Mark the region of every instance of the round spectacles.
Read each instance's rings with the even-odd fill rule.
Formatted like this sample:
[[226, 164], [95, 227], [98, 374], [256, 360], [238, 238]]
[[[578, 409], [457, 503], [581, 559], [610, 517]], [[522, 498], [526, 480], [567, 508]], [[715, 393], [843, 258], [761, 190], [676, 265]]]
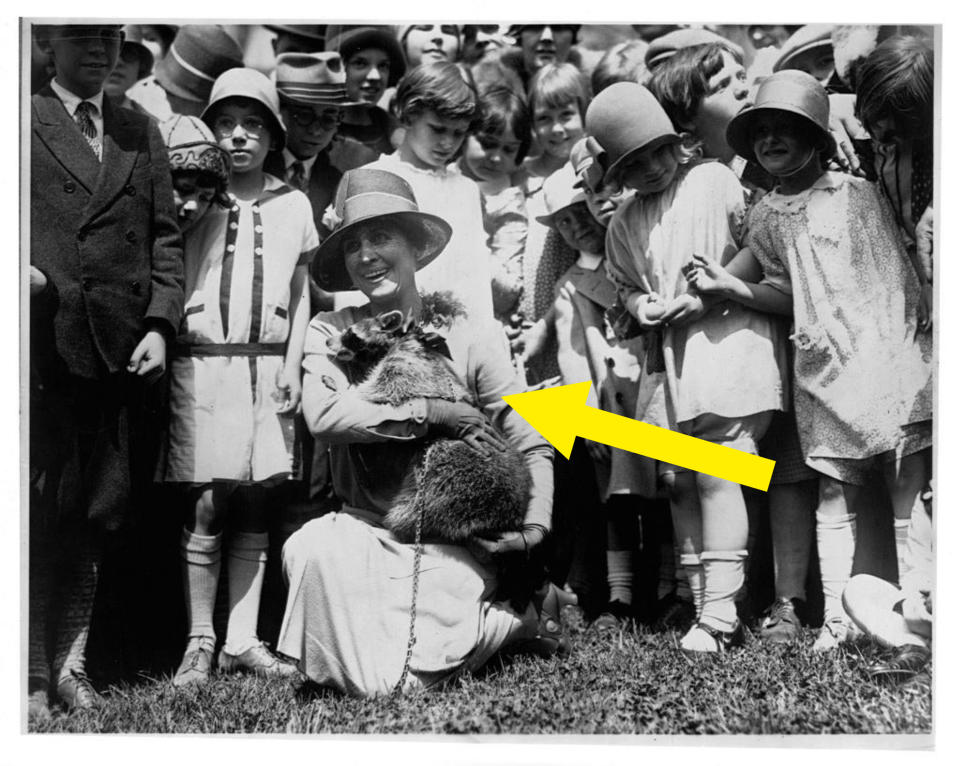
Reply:
[[311, 128], [318, 124], [323, 130], [330, 130], [340, 125], [342, 120], [342, 114], [338, 111], [335, 115], [328, 112], [317, 114], [309, 110], [289, 110], [290, 119], [298, 126], [302, 128]]
[[238, 122], [234, 117], [227, 115], [220, 115], [214, 120], [213, 127], [214, 131], [221, 135], [228, 135], [234, 132], [238, 124], [241, 126], [245, 133], [254, 137], [260, 137], [267, 126], [264, 121], [258, 117], [254, 116], [245, 117]]

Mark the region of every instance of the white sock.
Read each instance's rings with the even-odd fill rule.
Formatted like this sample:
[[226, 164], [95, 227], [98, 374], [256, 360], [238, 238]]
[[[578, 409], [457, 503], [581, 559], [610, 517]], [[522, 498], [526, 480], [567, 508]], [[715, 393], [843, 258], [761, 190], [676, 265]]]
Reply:
[[633, 550], [625, 550], [611, 551], [606, 552], [607, 566], [607, 580], [610, 592], [610, 601], [618, 601], [628, 605], [632, 604], [633, 583], [635, 558]]
[[702, 565], [704, 584], [703, 606], [699, 621], [710, 627], [726, 632], [732, 631], [736, 626], [738, 620], [734, 598], [744, 583], [745, 562], [747, 558], [747, 550], [735, 550], [733, 551], [705, 551], [699, 555]]
[[261, 593], [267, 559], [268, 533], [236, 532], [232, 537], [228, 555], [228, 584], [230, 609], [224, 651], [235, 656], [241, 654], [259, 643], [257, 628]]
[[215, 638], [213, 616], [221, 565], [221, 554], [222, 532], [212, 536], [205, 536], [194, 534], [183, 528], [181, 538], [181, 567], [185, 601], [187, 609], [188, 637], [203, 637]]
[[907, 581], [911, 567], [911, 558], [909, 547], [910, 519], [898, 519], [894, 518], [894, 530], [898, 570], [898, 583], [902, 588]]
[[834, 516], [824, 516], [818, 510], [816, 528], [818, 552], [820, 564], [824, 598], [824, 623], [839, 619], [847, 622], [846, 614], [841, 601], [843, 591], [851, 576], [855, 550], [856, 532], [856, 517], [852, 514], [845, 514]]
[[908, 549], [909, 553], [908, 573], [906, 578], [901, 577], [901, 587], [905, 590], [930, 592], [933, 588], [933, 578], [935, 567], [933, 556], [933, 538], [932, 519], [926, 511], [923, 501], [918, 499], [914, 506], [910, 520]]
[[704, 570], [700, 554], [692, 553], [682, 553], [679, 558], [681, 570], [686, 576], [686, 580], [690, 594], [690, 598], [695, 608], [696, 618], [698, 622], [704, 607]]

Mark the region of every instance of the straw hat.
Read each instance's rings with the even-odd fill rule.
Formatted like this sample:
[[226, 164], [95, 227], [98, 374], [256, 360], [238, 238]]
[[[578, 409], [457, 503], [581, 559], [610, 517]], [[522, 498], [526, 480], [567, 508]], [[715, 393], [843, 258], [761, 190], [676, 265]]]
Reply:
[[802, 71], [788, 69], [773, 74], [762, 82], [752, 105], [741, 110], [728, 124], [726, 135], [727, 143], [738, 154], [748, 160], [756, 162], [751, 137], [758, 113], [765, 110], [783, 111], [802, 117], [816, 128], [824, 144], [822, 151], [832, 154], [836, 151], [835, 141], [829, 129], [829, 98], [823, 86], [812, 76]]
[[773, 72], [793, 68], [793, 61], [800, 55], [817, 48], [827, 48], [832, 50], [832, 43], [831, 36], [837, 25], [825, 24], [810, 24], [802, 27], [787, 39], [781, 49], [780, 54], [773, 66]]
[[404, 179], [387, 171], [369, 168], [350, 170], [344, 175], [338, 187], [334, 204], [334, 216], [337, 222], [335, 229], [320, 245], [314, 262], [318, 281], [321, 287], [329, 291], [341, 291], [353, 289], [353, 285], [345, 266], [342, 250], [344, 237], [363, 224], [379, 219], [399, 219], [416, 225], [424, 234], [424, 247], [417, 257], [418, 270], [436, 258], [446, 246], [452, 233], [450, 225], [438, 216], [420, 212], [413, 190]]
[[342, 58], [338, 52], [296, 53], [291, 52], [278, 56], [276, 66], [275, 77], [278, 94], [288, 100], [308, 106], [345, 106], [353, 103], [348, 100], [345, 87], [346, 78]]
[[651, 92], [646, 87], [630, 82], [622, 82], [610, 85], [593, 98], [586, 112], [586, 133], [593, 136], [604, 152], [599, 158], [606, 168], [603, 180], [608, 183], [615, 179], [625, 160], [633, 154], [644, 149], [655, 148], [665, 143], [680, 142], [680, 136], [675, 132], [668, 116]]
[[184, 25], [178, 32], [167, 54], [156, 67], [155, 78], [165, 90], [182, 99], [204, 103], [209, 100], [214, 82], [223, 73], [231, 69], [243, 67], [243, 53], [238, 44], [218, 25]]
[[565, 163], [562, 167], [550, 175], [543, 184], [544, 205], [546, 209], [546, 215], [535, 216], [538, 222], [549, 227], [553, 227], [556, 215], [564, 209], [579, 202], [586, 202], [586, 197], [579, 184], [579, 180], [573, 166], [569, 163]]
[[373, 48], [384, 51], [388, 56], [390, 63], [390, 72], [387, 84], [388, 87], [396, 84], [405, 72], [406, 66], [405, 57], [392, 27], [353, 25], [329, 25], [327, 29], [326, 50], [338, 52], [346, 63], [355, 52], [368, 48]]
[[248, 68], [239, 68], [229, 70], [220, 75], [214, 83], [210, 96], [210, 102], [201, 115], [201, 119], [208, 123], [215, 111], [215, 106], [222, 101], [232, 98], [247, 98], [255, 101], [264, 106], [272, 119], [271, 132], [277, 141], [276, 151], [282, 149], [285, 142], [285, 129], [279, 111], [279, 100], [276, 88], [269, 78], [256, 70]]

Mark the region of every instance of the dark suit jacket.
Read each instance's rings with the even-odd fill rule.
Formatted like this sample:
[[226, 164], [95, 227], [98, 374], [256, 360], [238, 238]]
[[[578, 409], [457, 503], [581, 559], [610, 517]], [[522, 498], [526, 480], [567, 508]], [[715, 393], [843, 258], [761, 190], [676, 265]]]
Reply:
[[98, 160], [59, 98], [48, 85], [32, 97], [30, 262], [47, 275], [48, 288], [31, 303], [32, 332], [31, 357], [33, 368], [42, 378], [65, 373], [94, 380], [124, 369], [134, 348], [150, 327], [174, 334], [180, 322], [184, 302], [182, 241], [176, 220], [167, 152], [157, 127], [146, 117], [104, 101], [103, 160]]
[[[312, 168], [308, 183], [308, 187], [305, 191], [310, 201], [313, 212], [314, 220], [321, 242], [331, 231], [321, 223], [326, 208], [333, 203], [335, 193], [343, 173], [331, 164], [328, 153], [322, 150], [318, 155]], [[269, 153], [264, 165], [264, 171], [286, 182], [286, 171], [284, 158], [282, 150]]]

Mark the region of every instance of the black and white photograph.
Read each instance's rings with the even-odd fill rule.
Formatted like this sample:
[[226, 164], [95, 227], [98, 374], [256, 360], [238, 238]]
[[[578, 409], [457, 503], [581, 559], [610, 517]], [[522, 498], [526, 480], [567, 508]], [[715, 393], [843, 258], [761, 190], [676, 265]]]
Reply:
[[[761, 12], [796, 24], [745, 23], [746, 13], [716, 8], [742, 23], [568, 21], [577, 8], [535, 9], [542, 19], [475, 23], [454, 5], [436, 22], [343, 21], [352, 8], [318, 7], [316, 19], [257, 7], [249, 20], [209, 4], [205, 18], [147, 18], [163, 9], [129, 4], [126, 16], [20, 17], [20, 624], [19, 731], [33, 741], [55, 734], [413, 736], [448, 742], [558, 740], [707, 745], [717, 741], [931, 750], [934, 746], [934, 628], [940, 420], [936, 405], [940, 339], [940, 136], [942, 26], [938, 23], [802, 23], [802, 7]], [[642, 6], [606, 15], [640, 19]]]

